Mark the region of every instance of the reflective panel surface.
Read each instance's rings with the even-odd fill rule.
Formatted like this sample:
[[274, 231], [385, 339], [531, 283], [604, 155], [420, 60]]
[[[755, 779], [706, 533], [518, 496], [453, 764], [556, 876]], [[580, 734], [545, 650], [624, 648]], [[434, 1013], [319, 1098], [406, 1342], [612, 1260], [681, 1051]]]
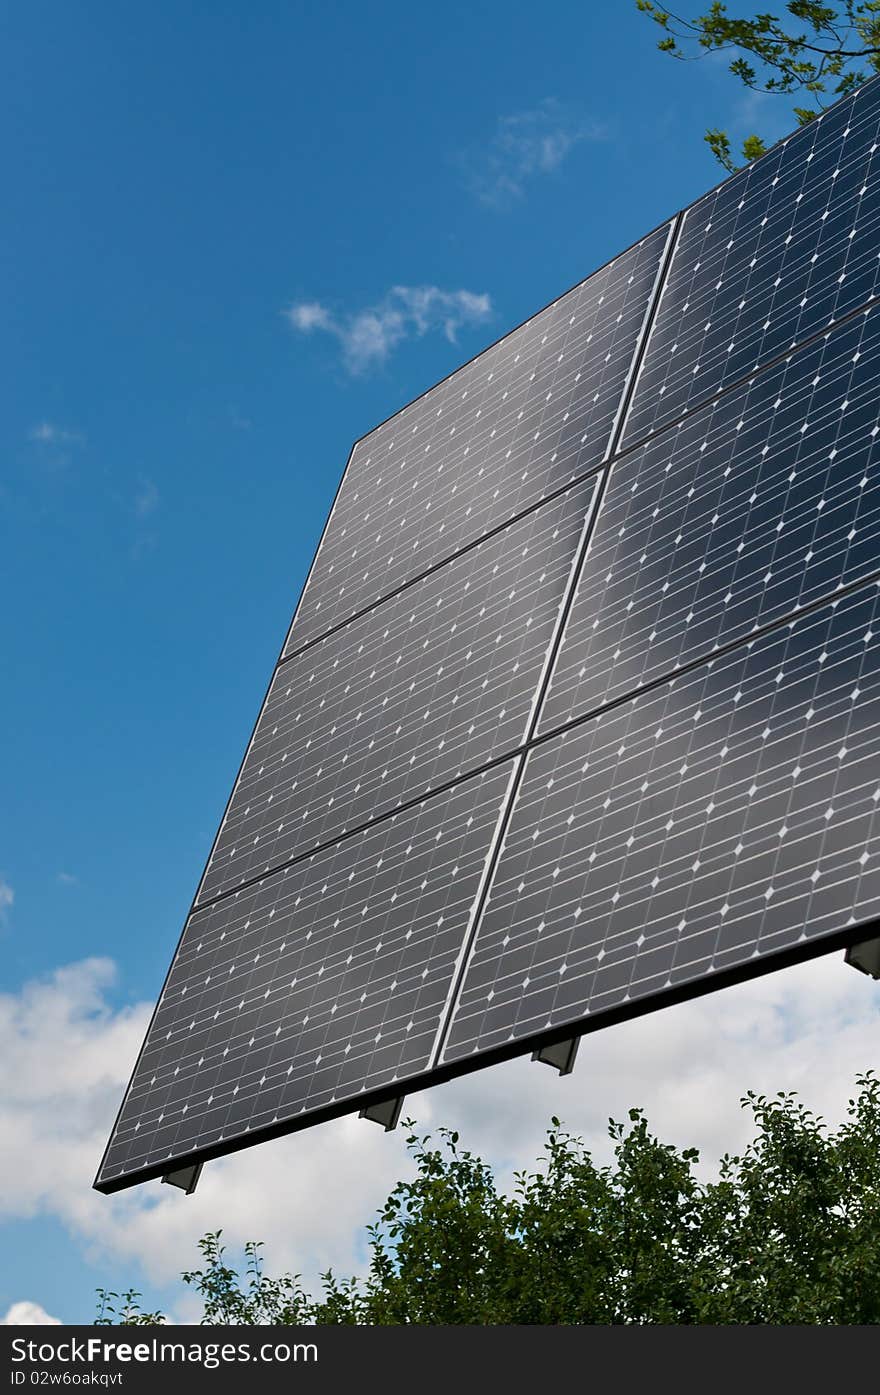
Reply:
[[880, 627], [875, 583], [804, 616], [555, 738], [531, 752], [443, 1057], [447, 1061], [601, 1013], [745, 963], [871, 918], [880, 912]]
[[742, 170], [688, 209], [640, 377], [623, 444], [633, 443], [865, 303], [878, 292], [880, 234], [880, 87], [874, 81], [783, 141], [760, 160]]
[[540, 676], [595, 487], [590, 478], [474, 548], [278, 668], [199, 895], [200, 904], [405, 803], [517, 747], [524, 739]]
[[190, 917], [98, 1180], [107, 1181], [286, 1120], [294, 1122], [304, 1113], [426, 1069], [511, 769], [500, 767], [222, 900]]
[[540, 722], [543, 733], [661, 677], [880, 568], [880, 396], [880, 310], [857, 318], [697, 412], [614, 465]]

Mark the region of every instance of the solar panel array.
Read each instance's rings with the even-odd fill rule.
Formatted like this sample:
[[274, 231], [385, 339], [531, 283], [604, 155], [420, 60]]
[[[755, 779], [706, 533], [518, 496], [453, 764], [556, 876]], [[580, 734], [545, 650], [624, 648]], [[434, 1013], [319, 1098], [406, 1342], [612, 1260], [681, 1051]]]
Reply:
[[880, 616], [880, 309], [875, 301], [880, 273], [880, 81], [861, 89], [583, 282], [355, 444], [95, 1184], [105, 1192], [536, 1046], [852, 939], [880, 912]]

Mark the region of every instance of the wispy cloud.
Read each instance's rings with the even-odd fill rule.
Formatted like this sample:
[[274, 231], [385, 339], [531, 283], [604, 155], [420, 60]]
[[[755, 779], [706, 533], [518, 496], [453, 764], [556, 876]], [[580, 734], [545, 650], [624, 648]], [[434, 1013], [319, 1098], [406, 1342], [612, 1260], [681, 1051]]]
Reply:
[[143, 478], [140, 483], [134, 499], [134, 510], [137, 517], [143, 519], [154, 513], [160, 503], [160, 497], [158, 489], [154, 482], [148, 478]]
[[58, 882], [67, 886], [74, 886], [79, 884], [79, 878], [74, 874], [63, 870], [58, 872], [57, 877]]
[[14, 892], [12, 888], [4, 879], [0, 878], [0, 924], [2, 924], [9, 909], [12, 905], [14, 901]]
[[304, 332], [309, 332], [314, 329], [321, 329], [333, 331], [335, 322], [327, 309], [318, 302], [302, 302], [291, 306], [287, 313], [294, 327]]
[[28, 433], [28, 439], [35, 443], [48, 446], [54, 446], [66, 444], [83, 443], [84, 437], [81, 432], [62, 427], [45, 419], [30, 429]]
[[284, 313], [293, 328], [302, 333], [325, 332], [338, 340], [346, 367], [353, 374], [360, 374], [385, 362], [393, 350], [406, 339], [440, 331], [453, 343], [460, 328], [484, 322], [492, 315], [490, 295], [463, 290], [447, 291], [435, 286], [394, 286], [380, 302], [357, 312], [338, 315], [317, 301], [294, 303]]
[[537, 177], [557, 170], [573, 149], [581, 143], [605, 139], [605, 131], [601, 124], [553, 99], [546, 99], [534, 109], [499, 117], [494, 132], [487, 145], [464, 153], [463, 163], [470, 186], [481, 202], [492, 207], [505, 207], [523, 196], [527, 184]]

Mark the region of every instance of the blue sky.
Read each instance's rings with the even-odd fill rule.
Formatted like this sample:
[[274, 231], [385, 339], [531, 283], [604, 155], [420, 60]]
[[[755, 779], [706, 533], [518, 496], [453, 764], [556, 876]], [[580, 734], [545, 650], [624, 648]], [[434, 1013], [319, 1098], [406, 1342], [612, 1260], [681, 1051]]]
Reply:
[[[745, 134], [754, 112], [718, 64], [679, 66], [657, 54], [651, 27], [627, 0], [604, 6], [447, 3], [441, 12], [407, 3], [71, 5], [35, 2], [2, 13], [0, 138], [9, 211], [1, 231], [6, 290], [0, 502], [3, 788], [0, 816], [0, 1025], [10, 1077], [2, 1119], [15, 1155], [0, 1207], [0, 1311], [27, 1299], [65, 1321], [89, 1321], [94, 1284], [132, 1282], [152, 1297], [174, 1301], [169, 1277], [192, 1259], [191, 1236], [213, 1223], [246, 1238], [265, 1218], [231, 1205], [231, 1183], [292, 1158], [289, 1139], [262, 1151], [276, 1161], [222, 1163], [203, 1211], [171, 1211], [168, 1195], [118, 1200], [88, 1194], [101, 1146], [190, 900], [352, 441], [711, 185], [721, 174], [700, 137], [710, 123]], [[351, 1120], [295, 1154], [317, 1185], [337, 1161], [333, 1205], [308, 1234], [295, 1226], [277, 1255], [287, 1263], [358, 1262], [355, 1232], [400, 1170], [401, 1152], [370, 1136], [357, 1162], [374, 1180], [346, 1209], [337, 1199], [349, 1187], [339, 1148]], [[761, 990], [748, 1001], [788, 1043], [782, 990]], [[791, 124], [784, 108], [765, 106], [760, 125], [773, 138]], [[474, 1108], [476, 1084], [449, 1096], [448, 1117]], [[500, 1133], [507, 1159], [533, 1141]], [[730, 1074], [729, 1110], [747, 1084]]]

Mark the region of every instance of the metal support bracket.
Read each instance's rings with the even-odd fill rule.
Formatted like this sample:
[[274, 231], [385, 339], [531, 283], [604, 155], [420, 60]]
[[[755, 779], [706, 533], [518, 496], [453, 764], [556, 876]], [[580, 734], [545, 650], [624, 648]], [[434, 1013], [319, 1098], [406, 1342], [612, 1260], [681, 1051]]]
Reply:
[[161, 1181], [183, 1190], [186, 1195], [191, 1195], [195, 1190], [204, 1164], [200, 1162], [170, 1172], [162, 1176]]
[[574, 1037], [554, 1044], [542, 1047], [532, 1053], [532, 1060], [546, 1064], [558, 1070], [560, 1076], [569, 1075], [573, 1070], [581, 1037]]
[[876, 980], [880, 980], [880, 938], [875, 938], [850, 945], [845, 954], [845, 962]]
[[401, 1096], [386, 1099], [362, 1108], [359, 1113], [359, 1117], [373, 1121], [383, 1126], [386, 1131], [392, 1131], [397, 1127], [405, 1097]]

